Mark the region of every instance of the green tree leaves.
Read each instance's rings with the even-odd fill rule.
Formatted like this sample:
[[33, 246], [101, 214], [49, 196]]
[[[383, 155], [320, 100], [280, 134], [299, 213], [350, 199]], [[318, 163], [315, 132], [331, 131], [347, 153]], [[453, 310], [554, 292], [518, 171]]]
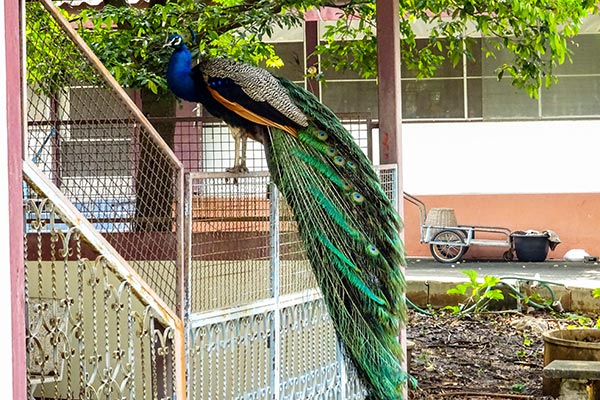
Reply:
[[[525, 90], [533, 97], [537, 97], [539, 88], [543, 85], [547, 87], [556, 81], [553, 72], [555, 67], [570, 59], [567, 44], [569, 39], [578, 33], [582, 19], [591, 13], [599, 11], [595, 1], [551, 0], [494, 0], [490, 1], [474, 0], [451, 1], [443, 0], [400, 1], [400, 28], [402, 39], [402, 61], [411, 69], [418, 70], [417, 77], [431, 77], [443, 60], [448, 58], [455, 66], [461, 61], [463, 54], [472, 59], [470, 36], [481, 35], [497, 39], [495, 48], [486, 49], [488, 55], [503, 49], [511, 55], [510, 61], [499, 65], [496, 71], [498, 78], [510, 77], [512, 84]], [[348, 18], [360, 15], [362, 23], [354, 23], [350, 20], [342, 20], [327, 28], [325, 35], [327, 44], [319, 47], [316, 52], [322, 55], [324, 67], [340, 69], [347, 68], [358, 69], [363, 77], [376, 76], [375, 46], [371, 46], [376, 13], [372, 2], [350, 1], [342, 8]], [[428, 41], [425, 47], [417, 47], [415, 25], [429, 27]], [[346, 54], [360, 54], [349, 62]], [[335, 47], [331, 42], [335, 39], [339, 44]], [[447, 43], [442, 47], [440, 39]]]
[[[164, 70], [168, 53], [161, 48], [168, 34], [176, 32], [187, 34], [189, 29], [196, 31], [198, 40], [194, 51], [212, 56], [225, 55], [248, 62], [275, 67], [283, 64], [271, 45], [264, 43], [275, 27], [288, 28], [302, 26], [304, 11], [312, 7], [333, 6], [339, 9], [344, 17], [327, 26], [322, 34], [324, 42], [317, 49], [323, 68], [356, 69], [365, 78], [377, 77], [375, 24], [376, 18], [375, 0], [349, 0], [343, 3], [320, 0], [287, 0], [275, 2], [265, 0], [153, 1], [145, 8], [130, 7], [115, 0], [101, 10], [88, 9], [70, 18], [80, 26], [80, 32], [119, 81], [127, 87], [146, 87], [154, 92], [165, 91]], [[496, 69], [498, 78], [509, 77], [513, 84], [524, 89], [533, 97], [537, 96], [540, 85], [550, 86], [555, 80], [553, 71], [556, 66], [571, 59], [566, 43], [578, 32], [582, 18], [598, 10], [596, 2], [589, 0], [411, 0], [400, 2], [400, 30], [402, 38], [402, 61], [408, 68], [416, 70], [419, 77], [431, 77], [445, 58], [457, 66], [465, 54], [472, 59], [470, 37], [480, 35], [497, 39], [492, 47], [485, 49], [487, 57], [500, 50], [509, 52], [511, 58]], [[417, 26], [427, 27], [428, 39], [425, 46], [417, 46]]]
[[147, 88], [154, 93], [164, 93], [167, 89], [164, 74], [170, 51], [162, 47], [169, 34], [179, 33], [187, 36], [188, 42], [192, 42], [192, 29], [198, 39], [191, 47], [196, 54], [203, 53], [209, 56], [226, 56], [256, 64], [263, 61], [269, 67], [282, 66], [282, 59], [275, 54], [273, 46], [264, 42], [265, 38], [271, 34], [274, 26], [287, 27], [302, 25], [302, 13], [290, 12], [287, 3], [302, 6], [303, 1], [287, 2], [221, 0], [210, 2], [200, 2], [189, 0], [154, 2], [147, 8], [107, 5], [101, 9], [85, 9], [78, 14], [70, 16], [71, 21], [77, 24], [79, 32], [109, 70], [124, 87]]

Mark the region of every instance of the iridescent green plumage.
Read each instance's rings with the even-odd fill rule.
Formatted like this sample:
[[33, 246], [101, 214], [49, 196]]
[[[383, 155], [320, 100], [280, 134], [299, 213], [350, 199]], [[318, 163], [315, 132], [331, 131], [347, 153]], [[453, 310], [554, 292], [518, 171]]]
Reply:
[[190, 57], [179, 36], [171, 37], [175, 51], [169, 64], [168, 81], [174, 93], [185, 100], [202, 102], [209, 112], [233, 126], [242, 128], [264, 144], [267, 160], [272, 178], [292, 210], [309, 259], [338, 336], [373, 399], [388, 400], [402, 399], [407, 375], [402, 366], [403, 351], [398, 341], [400, 325], [405, 321], [404, 278], [401, 268], [405, 263], [403, 246], [399, 235], [401, 221], [392, 204], [384, 192], [370, 162], [332, 111], [320, 103], [315, 96], [286, 79], [277, 78], [255, 67], [224, 60], [203, 62], [193, 69], [189, 67]]
[[[379, 399], [400, 399], [402, 387], [407, 377], [406, 372], [401, 367], [402, 349], [397, 340], [400, 324], [405, 321], [405, 304], [403, 299], [405, 284], [400, 268], [405, 263], [404, 252], [399, 236], [401, 224], [392, 204], [384, 193], [369, 161], [334, 114], [311, 95], [289, 81], [281, 80], [293, 99], [309, 118], [310, 126], [299, 130], [297, 138], [279, 130], [271, 128], [266, 150], [273, 179], [294, 212], [306, 250], [338, 335], [373, 397]], [[335, 157], [340, 157], [345, 161], [337, 164], [328, 150], [335, 149]]]

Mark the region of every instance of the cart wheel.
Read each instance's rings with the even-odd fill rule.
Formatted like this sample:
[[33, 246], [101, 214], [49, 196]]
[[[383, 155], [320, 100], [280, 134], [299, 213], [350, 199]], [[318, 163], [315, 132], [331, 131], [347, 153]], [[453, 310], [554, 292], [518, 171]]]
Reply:
[[465, 236], [462, 232], [453, 230], [442, 230], [433, 237], [433, 242], [440, 242], [444, 244], [430, 244], [430, 251], [435, 260], [442, 263], [453, 263], [459, 261], [466, 252], [468, 248], [465, 244]]

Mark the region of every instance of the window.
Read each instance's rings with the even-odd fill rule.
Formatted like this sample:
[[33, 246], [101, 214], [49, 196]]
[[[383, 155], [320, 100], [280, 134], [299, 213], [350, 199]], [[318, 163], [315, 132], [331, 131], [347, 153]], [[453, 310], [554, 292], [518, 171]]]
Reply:
[[[513, 86], [508, 75], [498, 82], [496, 69], [504, 62], [511, 62], [512, 56], [509, 52], [494, 50], [496, 57], [485, 57], [486, 49], [494, 49], [493, 41], [498, 39], [471, 38], [471, 49], [475, 61], [465, 59], [455, 67], [446, 59], [439, 67], [433, 77], [425, 79], [417, 79], [415, 71], [409, 70], [402, 64], [401, 75], [403, 120], [457, 120], [554, 119], [600, 117], [600, 63], [597, 55], [600, 50], [600, 33], [587, 33], [573, 38], [570, 47], [573, 52], [573, 63], [566, 62], [554, 70], [559, 80], [548, 89], [541, 88], [539, 99], [533, 99], [522, 89]], [[322, 88], [322, 100], [337, 113], [369, 113], [373, 116], [377, 115], [377, 92], [376, 81], [361, 79], [355, 72], [341, 71], [324, 71], [327, 82]], [[417, 46], [424, 47], [426, 39], [417, 39]]]

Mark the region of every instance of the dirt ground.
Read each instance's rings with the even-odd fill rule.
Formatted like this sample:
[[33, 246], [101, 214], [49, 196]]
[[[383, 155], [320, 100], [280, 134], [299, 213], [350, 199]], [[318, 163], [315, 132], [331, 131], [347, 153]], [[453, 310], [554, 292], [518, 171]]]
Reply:
[[590, 316], [560, 315], [537, 311], [530, 314], [511, 312], [478, 314], [473, 317], [459, 317], [441, 312], [432, 317], [410, 310], [407, 331], [408, 339], [415, 342], [409, 369], [411, 374], [418, 382], [418, 388], [410, 390], [409, 400], [462, 399], [478, 400], [489, 399], [525, 399], [548, 400], [553, 398], [542, 394], [543, 343], [541, 332], [550, 329], [564, 328], [568, 326], [594, 326], [596, 319]]

